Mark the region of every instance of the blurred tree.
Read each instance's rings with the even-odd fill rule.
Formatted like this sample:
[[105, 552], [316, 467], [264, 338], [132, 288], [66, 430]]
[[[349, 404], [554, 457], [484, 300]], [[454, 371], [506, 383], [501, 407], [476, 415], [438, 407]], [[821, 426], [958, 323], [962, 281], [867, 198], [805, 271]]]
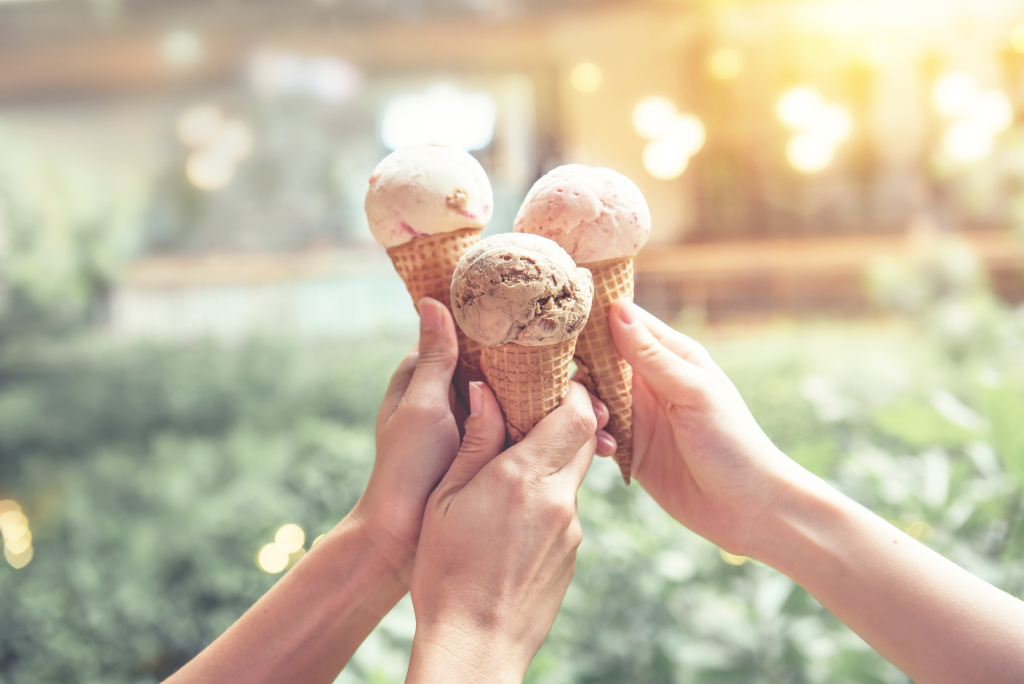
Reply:
[[146, 187], [144, 179], [131, 169], [106, 168], [79, 160], [0, 122], [0, 280], [5, 298], [0, 306], [0, 330], [4, 336], [27, 332], [34, 324], [79, 321], [98, 314], [96, 307], [118, 266], [131, 254], [138, 238], [141, 212]]

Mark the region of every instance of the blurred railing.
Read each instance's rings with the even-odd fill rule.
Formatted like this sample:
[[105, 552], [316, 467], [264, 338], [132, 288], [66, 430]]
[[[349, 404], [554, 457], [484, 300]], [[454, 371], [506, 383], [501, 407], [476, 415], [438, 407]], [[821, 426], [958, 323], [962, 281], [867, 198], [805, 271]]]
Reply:
[[[110, 331], [117, 336], [133, 338], [186, 339], [208, 336], [231, 340], [255, 333], [327, 337], [362, 337], [415, 334], [416, 316], [408, 295], [387, 257], [378, 249], [287, 254], [215, 255], [150, 258], [138, 261], [126, 271], [111, 296]], [[920, 237], [880, 235], [808, 239], [769, 240], [648, 247], [636, 259], [636, 301], [660, 317], [674, 322], [682, 312], [692, 311], [709, 324], [764, 321], [779, 317], [862, 316], [872, 311], [866, 288], [866, 272], [875, 258], [888, 255], [911, 255], [921, 246]], [[973, 231], [962, 235], [987, 268], [995, 291], [1008, 302], [1024, 302], [1024, 247], [1007, 231]]]

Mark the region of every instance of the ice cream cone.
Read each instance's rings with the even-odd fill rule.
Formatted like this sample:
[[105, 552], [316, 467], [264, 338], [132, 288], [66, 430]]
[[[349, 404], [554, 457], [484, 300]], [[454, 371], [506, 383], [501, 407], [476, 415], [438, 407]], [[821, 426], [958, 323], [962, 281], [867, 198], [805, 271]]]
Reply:
[[514, 343], [491, 347], [482, 345], [481, 352], [486, 378], [502, 410], [505, 419], [508, 443], [517, 444], [538, 422], [557, 407], [568, 388], [570, 366], [576, 346], [576, 339], [572, 338], [552, 345], [540, 346], [522, 346]]
[[630, 481], [632, 454], [632, 369], [619, 354], [612, 338], [608, 318], [609, 305], [615, 300], [624, 297], [632, 301], [634, 292], [633, 256], [579, 265], [591, 271], [594, 283], [594, 301], [588, 321], [578, 339], [575, 354], [581, 380], [588, 390], [607, 405], [610, 416], [606, 429], [616, 438], [617, 446], [614, 458], [627, 485]]
[[[481, 228], [467, 228], [459, 230], [420, 237], [387, 249], [396, 270], [403, 279], [416, 307], [422, 297], [430, 297], [442, 302], [446, 307], [451, 308], [451, 286], [453, 274], [461, 256], [480, 239]], [[484, 379], [479, 369], [480, 353], [480, 344], [467, 336], [456, 326], [459, 348], [459, 359], [454, 378], [455, 386], [463, 400], [468, 403], [468, 383]]]

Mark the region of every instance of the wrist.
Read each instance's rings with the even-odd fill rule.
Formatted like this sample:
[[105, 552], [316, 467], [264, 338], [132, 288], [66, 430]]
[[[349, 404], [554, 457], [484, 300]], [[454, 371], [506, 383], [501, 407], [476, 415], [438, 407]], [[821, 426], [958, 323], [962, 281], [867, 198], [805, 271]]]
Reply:
[[845, 514], [845, 506], [850, 501], [822, 479], [789, 460], [789, 466], [781, 470], [776, 487], [777, 493], [771, 504], [759, 518], [756, 533], [752, 535], [750, 556], [792, 577], [805, 564], [805, 560], [815, 557], [821, 547], [829, 542]]
[[455, 684], [486, 681], [498, 684], [518, 684], [522, 682], [533, 655], [518, 647], [500, 633], [471, 626], [464, 628], [452, 624], [435, 623], [417, 626], [406, 684], [426, 684], [440, 682]]
[[408, 590], [410, 583], [416, 547], [414, 541], [400, 531], [401, 526], [374, 510], [361, 499], [347, 516], [334, 529], [353, 528], [363, 538], [386, 568], [403, 587]]

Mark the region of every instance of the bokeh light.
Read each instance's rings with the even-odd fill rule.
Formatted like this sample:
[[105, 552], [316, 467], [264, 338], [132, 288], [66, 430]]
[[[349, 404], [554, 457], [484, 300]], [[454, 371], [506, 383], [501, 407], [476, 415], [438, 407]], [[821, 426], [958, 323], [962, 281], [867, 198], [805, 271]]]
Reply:
[[285, 553], [291, 554], [303, 548], [305, 540], [305, 534], [302, 528], [295, 524], [287, 524], [278, 529], [275, 535], [275, 542]]
[[314, 548], [326, 535], [326, 533], [323, 533], [315, 537], [310, 546], [310, 549]]
[[1012, 28], [1008, 37], [1011, 48], [1017, 52], [1024, 53], [1024, 22], [1021, 22]]
[[791, 167], [801, 173], [808, 174], [818, 173], [828, 167], [835, 158], [836, 147], [849, 137], [853, 128], [853, 119], [847, 109], [840, 104], [826, 102], [819, 92], [811, 86], [802, 85], [791, 88], [784, 92], [777, 102], [776, 113], [781, 125], [795, 132], [786, 144], [786, 158]]
[[573, 88], [582, 93], [590, 93], [596, 91], [601, 85], [603, 81], [603, 71], [595, 64], [586, 62], [577, 65], [570, 73], [570, 82]]
[[29, 521], [18, 503], [12, 500], [2, 500], [0, 504], [0, 533], [4, 541], [4, 555], [9, 564], [18, 570], [30, 562], [34, 553], [32, 545], [32, 534], [29, 528]]
[[981, 127], [995, 133], [1003, 132], [1009, 128], [1013, 121], [1013, 108], [1007, 96], [1000, 91], [993, 89], [982, 91], [968, 112], [966, 117]]
[[634, 128], [643, 136], [651, 139], [644, 149], [642, 158], [645, 170], [652, 176], [660, 180], [672, 180], [682, 175], [689, 163], [689, 159], [701, 149], [705, 141], [706, 133], [704, 125], [696, 116], [686, 113], [678, 113], [675, 104], [663, 97], [649, 97], [639, 103], [634, 110]]
[[433, 144], [447, 145], [468, 151], [482, 149], [490, 144], [494, 131], [497, 109], [496, 101], [487, 93], [464, 93], [451, 84], [440, 84], [432, 87], [424, 93], [403, 95], [394, 98], [385, 107], [381, 129], [382, 142], [389, 150], [412, 145]]
[[203, 55], [202, 43], [196, 34], [187, 30], [174, 30], [166, 35], [161, 45], [161, 54], [164, 60], [173, 67], [183, 68], [192, 66], [198, 63]]
[[689, 163], [689, 156], [668, 138], [659, 138], [648, 143], [645, 147], [643, 154], [643, 162], [645, 170], [652, 176], [660, 180], [672, 180], [682, 175]]
[[19, 554], [25, 551], [32, 543], [32, 533], [27, 529], [16, 538], [10, 539], [5, 539], [5, 545], [13, 554]]
[[29, 546], [22, 551], [18, 553], [13, 552], [9, 547], [5, 545], [4, 555], [9, 564], [16, 569], [20, 569], [26, 566], [34, 557], [34, 547]]
[[677, 114], [677, 110], [675, 104], [667, 98], [659, 96], [651, 96], [640, 101], [634, 109], [632, 120], [634, 128], [639, 135], [648, 139], [654, 139], [666, 132], [671, 125]]
[[272, 542], [263, 546], [258, 553], [257, 558], [257, 564], [260, 569], [267, 573], [274, 574], [281, 572], [289, 565], [289, 554], [285, 551], [276, 543]]
[[731, 48], [724, 48], [716, 51], [710, 58], [708, 64], [708, 68], [711, 75], [720, 80], [730, 80], [737, 77], [741, 73], [743, 66], [743, 56], [739, 51]]
[[211, 144], [217, 139], [225, 124], [226, 119], [221, 109], [212, 104], [199, 104], [188, 108], [179, 115], [176, 126], [176, 132], [182, 143], [190, 147], [196, 148]]
[[834, 158], [835, 154], [835, 145], [834, 141], [813, 130], [799, 131], [791, 137], [786, 147], [786, 154], [787, 160], [792, 167], [799, 172], [807, 174], [817, 173], [827, 168]]
[[965, 71], [953, 71], [943, 75], [935, 82], [932, 92], [932, 103], [938, 113], [951, 120], [942, 138], [941, 151], [949, 161], [960, 164], [970, 164], [978, 162], [990, 156], [995, 146], [995, 137], [1011, 127], [1014, 117], [1013, 107], [1007, 96], [998, 89], [981, 89], [974, 77]]
[[690, 157], [697, 153], [704, 145], [706, 138], [706, 129], [700, 119], [691, 114], [684, 113], [676, 117], [670, 124], [661, 137], [673, 145], [685, 156]]
[[966, 113], [971, 107], [980, 92], [977, 83], [972, 75], [963, 71], [955, 71], [944, 74], [936, 82], [932, 91], [932, 102], [938, 112], [946, 117], [955, 117]]
[[214, 147], [195, 150], [190, 153], [186, 162], [186, 175], [188, 179], [196, 188], [206, 191], [214, 191], [225, 187], [233, 178], [235, 171], [235, 160]]
[[5, 537], [14, 535], [14, 530], [26, 527], [28, 523], [27, 518], [20, 509], [14, 510], [8, 510], [0, 515], [0, 531], [2, 531]]
[[987, 157], [992, 151], [994, 142], [992, 132], [970, 119], [965, 119], [956, 122], [949, 126], [944, 135], [942, 145], [943, 150], [953, 160], [957, 162], [969, 163], [979, 161]]
[[730, 565], [739, 566], [745, 564], [749, 559], [745, 556], [741, 556], [732, 554], [720, 549], [720, 555], [723, 561]]
[[236, 166], [251, 153], [254, 145], [253, 131], [244, 121], [227, 118], [219, 108], [211, 104], [199, 104], [186, 109], [178, 118], [176, 129], [179, 139], [188, 146], [194, 148], [187, 158], [185, 171], [188, 179], [196, 188], [206, 191], [214, 191], [225, 187], [235, 175]]
[[822, 113], [825, 103], [820, 93], [812, 87], [804, 85], [790, 88], [781, 95], [777, 103], [776, 112], [778, 119], [783, 126], [794, 131], [801, 130], [810, 126]]
[[852, 131], [853, 124], [851, 115], [842, 105], [831, 103], [826, 105], [821, 109], [817, 118], [811, 124], [810, 129], [827, 140], [831, 140], [835, 146], [847, 139]]

